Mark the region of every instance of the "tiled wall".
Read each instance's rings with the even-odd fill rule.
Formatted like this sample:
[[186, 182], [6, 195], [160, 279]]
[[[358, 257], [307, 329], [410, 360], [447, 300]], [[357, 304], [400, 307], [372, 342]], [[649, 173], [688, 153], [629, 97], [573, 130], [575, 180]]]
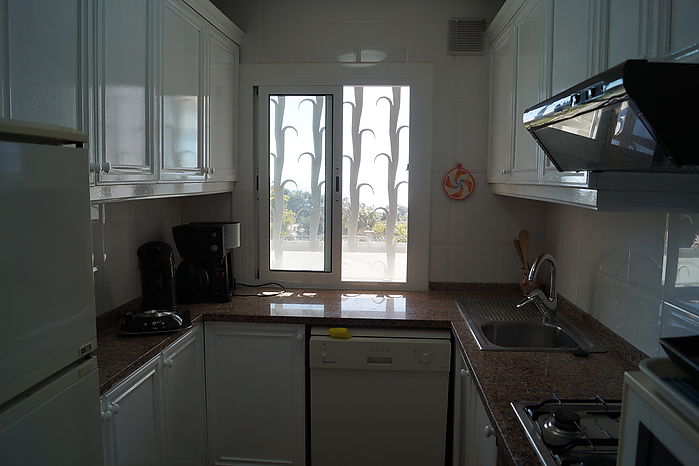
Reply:
[[558, 285], [560, 293], [638, 348], [650, 355], [656, 355], [658, 351], [657, 340], [660, 336], [663, 261], [666, 230], [666, 214], [646, 212], [599, 212], [567, 206], [551, 205], [549, 211], [547, 243], [558, 262]]
[[175, 261], [179, 262], [171, 230], [172, 226], [193, 221], [231, 221], [231, 194], [214, 195], [150, 200], [127, 201], [93, 206], [93, 218], [92, 222], [94, 263], [96, 270], [94, 274], [96, 307], [98, 315], [115, 308], [141, 295], [140, 282], [136, 252], [140, 245], [149, 241], [165, 241], [175, 248]]
[[[498, 197], [491, 193], [485, 179], [487, 153], [489, 69], [487, 56], [450, 56], [446, 54], [447, 22], [450, 17], [484, 18], [489, 22], [501, 6], [501, 0], [380, 0], [212, 0], [215, 4], [246, 32], [246, 39], [241, 48], [241, 61], [247, 63], [298, 62], [336, 62], [339, 55], [361, 57], [365, 50], [378, 50], [386, 54], [386, 62], [429, 62], [434, 64], [434, 98], [432, 164], [430, 280], [458, 282], [513, 282], [519, 278], [519, 266], [511, 241], [522, 227], [532, 232], [532, 255], [542, 250], [546, 205], [538, 202]], [[465, 201], [450, 201], [441, 190], [442, 177], [458, 162], [473, 172], [477, 185], [474, 194]]]

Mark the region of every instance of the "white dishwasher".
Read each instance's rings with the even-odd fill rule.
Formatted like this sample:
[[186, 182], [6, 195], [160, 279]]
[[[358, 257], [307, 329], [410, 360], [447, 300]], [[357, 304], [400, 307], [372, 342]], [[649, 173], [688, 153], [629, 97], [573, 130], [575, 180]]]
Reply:
[[418, 329], [349, 328], [352, 338], [346, 339], [329, 337], [328, 327], [313, 327], [311, 331], [309, 357], [310, 377], [311, 433], [311, 466], [444, 466], [445, 456], [451, 347], [449, 329]]

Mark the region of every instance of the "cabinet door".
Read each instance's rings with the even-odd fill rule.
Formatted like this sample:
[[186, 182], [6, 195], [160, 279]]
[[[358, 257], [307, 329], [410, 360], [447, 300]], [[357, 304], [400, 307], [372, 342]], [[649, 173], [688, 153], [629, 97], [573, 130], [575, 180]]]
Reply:
[[162, 159], [161, 180], [204, 180], [206, 169], [204, 165], [203, 122], [203, 79], [204, 51], [204, 20], [180, 0], [166, 0], [163, 16], [163, 24], [162, 117]]
[[699, 26], [696, 19], [699, 18], [699, 1], [695, 0], [672, 0], [671, 5], [669, 45], [670, 52], [676, 52], [694, 44], [699, 44]]
[[153, 466], [162, 464], [162, 428], [160, 370], [160, 358], [156, 357], [118, 385], [105, 394], [102, 398], [103, 435], [105, 446], [105, 465], [110, 466]]
[[142, 181], [151, 181], [157, 178], [154, 162], [154, 129], [153, 120], [155, 99], [154, 94], [154, 62], [152, 54], [155, 37], [156, 2], [152, 0], [99, 0], [98, 5], [98, 45], [97, 49], [99, 96], [98, 104], [100, 169], [97, 182]]
[[239, 63], [239, 47], [224, 35], [209, 26], [207, 30], [208, 48], [208, 110], [207, 114], [209, 135], [207, 147], [209, 158], [207, 180], [216, 181], [232, 181], [236, 180], [237, 154], [238, 95]]
[[538, 165], [540, 157], [540, 149], [537, 143], [525, 128], [522, 119], [522, 115], [527, 108], [545, 99], [548, 75], [546, 71], [549, 64], [550, 34], [552, 19], [551, 4], [549, 0], [532, 1], [524, 6], [528, 9], [517, 20], [516, 84], [515, 89], [516, 100], [514, 122], [514, 146], [511, 177], [513, 181], [537, 182], [539, 175]]
[[491, 97], [490, 132], [488, 170], [488, 181], [505, 181], [510, 173], [513, 147], [513, 130], [516, 71], [515, 65], [516, 37], [512, 29], [507, 29], [491, 44]]
[[495, 466], [497, 462], [497, 448], [492, 427], [469, 370], [458, 349], [456, 349], [455, 359], [458, 363], [455, 366], [456, 373], [454, 379], [455, 383], [454, 390], [455, 397], [454, 410], [454, 457], [452, 462], [454, 466]]
[[3, 75], [5, 102], [5, 115], [11, 118], [84, 130], [84, 96], [82, 90], [84, 75], [84, 38], [83, 34], [85, 5], [82, 0], [57, 0], [48, 2], [44, 0], [4, 0], [4, 8], [3, 41], [7, 40], [5, 71]]
[[[597, 13], [593, 7], [593, 2], [582, 2], [575, 0], [558, 0], [554, 3], [553, 20], [551, 95], [557, 94], [582, 81], [601, 70], [599, 54], [599, 43], [592, 27], [593, 21], [602, 20], [594, 15]], [[587, 181], [587, 172], [559, 172], [541, 149], [540, 152], [541, 161], [543, 172], [542, 179], [543, 183], [558, 185], [585, 185]]]
[[243, 464], [262, 463], [272, 465], [305, 465], [305, 378], [304, 333], [303, 326], [293, 325], [220, 323], [207, 323], [205, 327], [206, 386], [207, 396], [209, 464]]
[[165, 433], [165, 450], [169, 466], [196, 466], [206, 463], [206, 420], [204, 392], [204, 372], [203, 347], [200, 326], [197, 326], [162, 352], [164, 383]]

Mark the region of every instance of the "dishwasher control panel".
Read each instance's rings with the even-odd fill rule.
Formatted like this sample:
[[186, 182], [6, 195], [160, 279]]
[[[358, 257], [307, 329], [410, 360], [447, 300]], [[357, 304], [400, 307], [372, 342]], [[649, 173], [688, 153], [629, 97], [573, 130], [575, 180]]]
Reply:
[[309, 358], [310, 368], [319, 368], [406, 371], [450, 371], [451, 344], [449, 339], [439, 339], [360, 337], [354, 337], [347, 339], [339, 339], [326, 336], [315, 335], [310, 338]]

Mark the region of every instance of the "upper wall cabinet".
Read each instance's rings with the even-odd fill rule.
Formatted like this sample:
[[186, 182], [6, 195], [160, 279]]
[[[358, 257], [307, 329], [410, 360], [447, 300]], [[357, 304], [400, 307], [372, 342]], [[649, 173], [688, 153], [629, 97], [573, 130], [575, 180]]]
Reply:
[[204, 68], [204, 20], [183, 2], [168, 0], [165, 5], [163, 20], [163, 86], [162, 143], [163, 149], [161, 178], [171, 180], [203, 180], [208, 170], [205, 164], [203, 129], [204, 125], [204, 79], [206, 72]]
[[528, 107], [548, 96], [550, 76], [548, 64], [550, 56], [552, 0], [537, 0], [529, 2], [521, 8], [510, 24], [491, 43], [491, 71], [492, 81], [491, 104], [490, 163], [488, 173], [490, 182], [512, 182], [537, 183], [539, 179], [540, 148], [516, 118]]
[[239, 59], [239, 47], [219, 31], [211, 27], [207, 27], [208, 53], [207, 79], [208, 89], [208, 107], [206, 127], [208, 131], [208, 157], [210, 167], [207, 174], [207, 180], [220, 181], [232, 181], [236, 179], [237, 158], [231, 157], [230, 150], [235, 146], [238, 139], [238, 119]]
[[0, 0], [0, 116], [78, 129], [89, 134], [91, 200], [95, 202], [144, 197], [181, 195], [230, 191], [236, 178], [239, 52], [237, 42], [243, 41], [243, 33], [222, 13], [207, 0]]
[[522, 116], [525, 109], [582, 81], [626, 59], [666, 56], [699, 42], [699, 29], [691, 18], [699, 17], [699, 2], [691, 0], [592, 0], [583, 2], [575, 0], [507, 0], [488, 28], [491, 63], [491, 114], [488, 178], [494, 193], [601, 209], [657, 209], [680, 208], [699, 198], [699, 187], [687, 195], [673, 195], [678, 183], [686, 185], [699, 185], [691, 176], [678, 181], [678, 177], [621, 173], [559, 172], [551, 163], [522, 124]]
[[81, 0], [0, 0], [0, 44], [2, 52], [0, 56], [0, 69], [2, 113], [4, 117], [61, 126], [85, 131], [85, 108], [88, 85], [85, 79], [86, 32], [84, 28], [88, 2]]
[[695, 0], [609, 0], [608, 66], [613, 66], [629, 58], [651, 58], [669, 55], [699, 42], [699, 28], [696, 20], [699, 16], [699, 3]]
[[157, 177], [155, 157], [158, 148], [155, 122], [157, 118], [157, 63], [153, 46], [156, 36], [158, 3], [153, 0], [98, 0], [96, 15], [97, 51], [96, 56], [98, 89], [97, 110], [99, 128], [97, 132], [98, 162], [98, 183], [155, 181]]
[[96, 118], [99, 155], [94, 167], [98, 173], [96, 186], [91, 189], [92, 201], [230, 191], [236, 178], [237, 140], [239, 49], [233, 39], [242, 40], [242, 32], [206, 0], [99, 0], [95, 28], [98, 45], [96, 54], [98, 90]]

